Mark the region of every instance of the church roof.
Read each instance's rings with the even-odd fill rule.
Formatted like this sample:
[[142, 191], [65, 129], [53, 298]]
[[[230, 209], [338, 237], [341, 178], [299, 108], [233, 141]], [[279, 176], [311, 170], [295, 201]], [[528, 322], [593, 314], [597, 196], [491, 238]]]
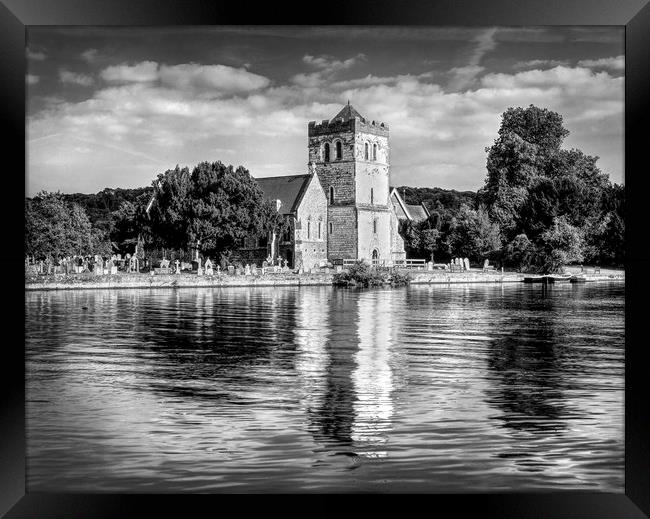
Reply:
[[311, 174], [301, 174], [299, 175], [291, 175], [260, 178], [255, 179], [263, 191], [267, 199], [281, 201], [280, 212], [283, 214], [289, 214], [296, 211], [302, 199], [304, 192], [309, 184]]
[[364, 119], [358, 111], [352, 107], [349, 102], [342, 109], [332, 120], [336, 120], [340, 119], [343, 121], [347, 121], [358, 117], [363, 120]]
[[414, 221], [426, 220], [429, 216], [424, 206], [420, 204], [418, 205], [405, 204], [407, 208], [409, 214], [410, 214]]

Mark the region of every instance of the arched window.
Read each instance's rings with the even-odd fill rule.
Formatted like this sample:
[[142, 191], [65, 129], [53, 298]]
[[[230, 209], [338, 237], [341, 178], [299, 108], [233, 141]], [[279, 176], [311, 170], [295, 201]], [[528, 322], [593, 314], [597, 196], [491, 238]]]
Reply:
[[329, 143], [325, 143], [324, 148], [324, 160], [325, 162], [329, 162], [330, 160], [330, 147]]
[[318, 225], [318, 239], [321, 239], [321, 223], [319, 220]]
[[332, 234], [333, 232], [333, 225], [330, 221], [329, 226], [329, 234]]
[[373, 204], [374, 204], [374, 188], [371, 188], [370, 193], [370, 203]]
[[369, 158], [369, 150], [368, 143], [365, 143], [364, 146], [364, 156], [365, 160], [368, 160]]
[[372, 160], [375, 161], [377, 160], [377, 145], [375, 144], [373, 144], [373, 147]]
[[312, 222], [308, 221], [307, 224], [307, 239], [310, 239], [310, 223]]
[[330, 186], [329, 191], [329, 200], [330, 204], [334, 204], [335, 199], [334, 194], [334, 190], [333, 186]]
[[336, 145], [336, 158], [337, 160], [341, 160], [342, 158], [342, 145], [341, 141], [337, 141], [335, 147]]
[[373, 222], [373, 233], [376, 234], [377, 232], [377, 219], [374, 219]]

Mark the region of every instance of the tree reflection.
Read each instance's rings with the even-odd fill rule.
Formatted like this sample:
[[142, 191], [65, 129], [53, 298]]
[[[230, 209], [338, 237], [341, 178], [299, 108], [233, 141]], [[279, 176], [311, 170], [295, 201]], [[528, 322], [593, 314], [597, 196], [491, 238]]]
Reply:
[[498, 311], [509, 311], [512, 316], [519, 310], [518, 306], [525, 308], [535, 304], [536, 316], [527, 320], [516, 318], [500, 323], [500, 328], [493, 333], [494, 339], [489, 343], [487, 361], [489, 386], [486, 390], [486, 402], [503, 412], [499, 418], [507, 428], [535, 433], [540, 432], [556, 431], [566, 428], [567, 405], [563, 382], [567, 376], [559, 349], [558, 340], [555, 334], [555, 321], [557, 317], [553, 307], [553, 300], [537, 294], [524, 293], [518, 295], [519, 299], [512, 303], [514, 308], [502, 308]]
[[244, 393], [260, 383], [257, 370], [271, 363], [274, 352], [292, 342], [291, 330], [294, 326], [295, 290], [255, 289], [251, 290], [196, 290], [186, 291], [176, 290], [158, 295], [132, 308], [134, 315], [135, 356], [150, 368], [149, 386], [157, 391], [188, 397], [227, 398], [231, 400], [241, 400]]

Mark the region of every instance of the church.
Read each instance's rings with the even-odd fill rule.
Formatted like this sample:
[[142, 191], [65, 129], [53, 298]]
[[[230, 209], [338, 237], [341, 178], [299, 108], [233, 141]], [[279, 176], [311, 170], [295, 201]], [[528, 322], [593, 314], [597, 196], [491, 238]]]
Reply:
[[418, 220], [422, 212], [406, 205], [396, 189], [390, 189], [390, 164], [389, 127], [385, 123], [367, 119], [354, 109], [348, 102], [333, 119], [308, 122], [308, 153], [309, 173], [256, 179], [267, 198], [275, 202], [278, 208], [290, 221], [291, 230], [283, 236], [270, 236], [261, 240], [253, 238], [244, 241], [235, 255], [243, 261], [259, 262], [259, 258], [279, 256], [292, 267], [302, 266], [307, 269], [331, 263], [340, 264], [347, 259], [362, 259], [388, 263], [406, 258], [403, 240], [399, 233], [399, 220]]

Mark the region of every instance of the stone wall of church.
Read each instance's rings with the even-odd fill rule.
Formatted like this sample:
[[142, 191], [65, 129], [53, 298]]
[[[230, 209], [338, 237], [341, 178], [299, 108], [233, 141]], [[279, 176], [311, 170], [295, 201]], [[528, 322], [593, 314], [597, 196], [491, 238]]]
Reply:
[[333, 261], [344, 259], [357, 259], [357, 231], [356, 227], [357, 221], [357, 212], [355, 207], [350, 205], [346, 206], [328, 206], [328, 260]]
[[402, 237], [399, 233], [399, 220], [394, 210], [390, 213], [391, 241], [391, 259], [406, 259], [406, 254], [404, 246], [404, 241]]
[[302, 265], [305, 270], [323, 264], [327, 261], [327, 253], [328, 237], [327, 233], [328, 217], [327, 199], [316, 175], [311, 181], [304, 194], [297, 211], [297, 223], [295, 231], [295, 267]]
[[377, 250], [379, 259], [391, 259], [391, 237], [390, 210], [385, 206], [382, 208], [366, 206], [358, 208], [358, 255], [359, 259], [372, 259], [373, 250]]

